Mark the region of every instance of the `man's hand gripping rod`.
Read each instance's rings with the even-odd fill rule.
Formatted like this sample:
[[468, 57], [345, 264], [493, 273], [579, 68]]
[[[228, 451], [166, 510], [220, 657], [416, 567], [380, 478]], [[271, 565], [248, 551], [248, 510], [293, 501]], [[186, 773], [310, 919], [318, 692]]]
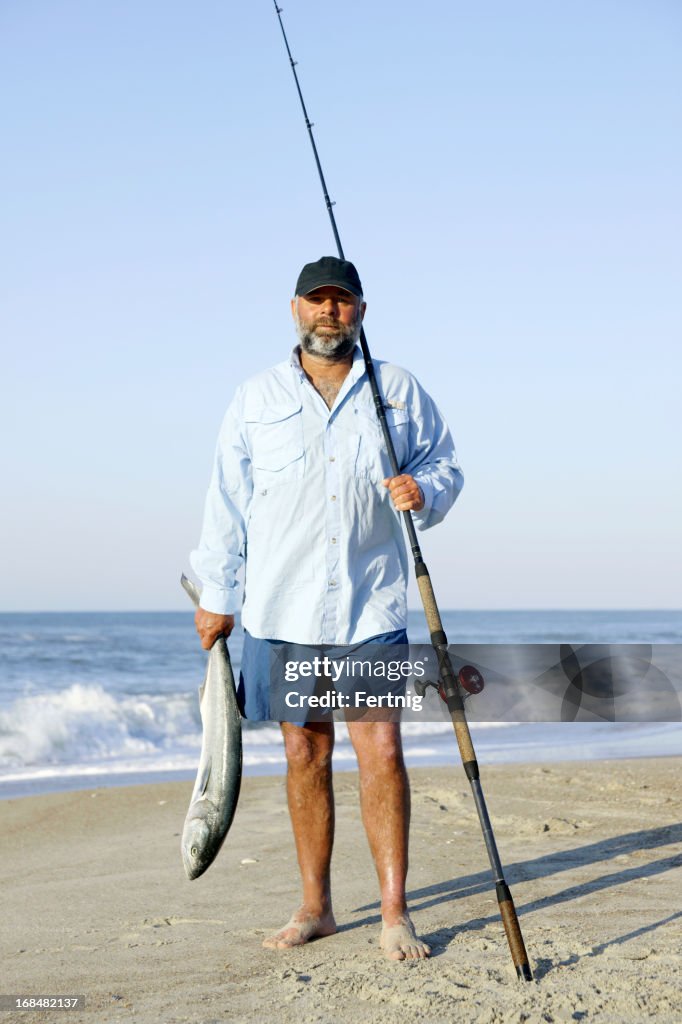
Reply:
[[[449, 710], [465, 772], [470, 782], [493, 874], [499, 907], [505, 931], [518, 977], [528, 981], [533, 979], [512, 896], [506, 883], [480, 781], [478, 765], [466, 717], [458, 680], [453, 668], [447, 648], [447, 641], [428, 570], [422, 556], [411, 514], [406, 510], [402, 515], [414, 558], [415, 572], [433, 647], [438, 657], [441, 694]], [[333, 203], [329, 196], [312, 130], [313, 125], [309, 120], [296, 70], [281, 17], [282, 9], [273, 0], [296, 86], [312, 148], [339, 257], [345, 259], [333, 211]], [[364, 330], [361, 327], [360, 342], [376, 410], [394, 476], [399, 475], [400, 471]]]

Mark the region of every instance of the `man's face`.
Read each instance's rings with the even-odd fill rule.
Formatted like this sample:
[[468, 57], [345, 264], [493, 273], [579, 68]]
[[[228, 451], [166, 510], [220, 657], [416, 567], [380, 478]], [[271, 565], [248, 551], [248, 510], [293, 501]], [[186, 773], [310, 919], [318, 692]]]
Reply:
[[340, 360], [351, 353], [358, 339], [366, 304], [353, 294], [335, 286], [325, 286], [292, 300], [292, 311], [302, 350], [330, 360]]

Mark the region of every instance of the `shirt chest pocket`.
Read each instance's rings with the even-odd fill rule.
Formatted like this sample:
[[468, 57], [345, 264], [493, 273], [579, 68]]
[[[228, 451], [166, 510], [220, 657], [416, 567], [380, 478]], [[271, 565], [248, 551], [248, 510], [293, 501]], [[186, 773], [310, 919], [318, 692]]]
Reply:
[[[392, 474], [391, 468], [382, 430], [374, 406], [359, 406], [355, 418], [358, 422], [359, 432], [355, 440], [356, 448], [355, 470], [357, 474], [379, 480]], [[386, 419], [395, 450], [398, 463], [401, 468], [409, 461], [409, 414], [406, 408], [398, 408], [389, 406], [385, 408]]]
[[244, 412], [252, 463], [254, 490], [266, 493], [267, 489], [295, 481], [303, 476], [305, 460], [301, 404], [289, 403], [262, 405]]

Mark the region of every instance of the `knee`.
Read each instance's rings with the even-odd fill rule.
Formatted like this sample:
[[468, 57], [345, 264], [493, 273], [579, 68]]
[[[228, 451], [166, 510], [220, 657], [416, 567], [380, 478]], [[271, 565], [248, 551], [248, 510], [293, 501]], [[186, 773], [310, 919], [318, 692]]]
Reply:
[[333, 736], [312, 734], [301, 728], [295, 727], [285, 733], [285, 749], [288, 767], [292, 770], [298, 771], [329, 772], [331, 767], [333, 748]]
[[393, 775], [404, 770], [404, 764], [401, 739], [399, 729], [382, 723], [377, 727], [370, 723], [360, 724], [356, 726], [356, 734], [354, 738], [354, 744], [360, 769], [367, 768], [371, 770], [373, 774], [382, 773]]

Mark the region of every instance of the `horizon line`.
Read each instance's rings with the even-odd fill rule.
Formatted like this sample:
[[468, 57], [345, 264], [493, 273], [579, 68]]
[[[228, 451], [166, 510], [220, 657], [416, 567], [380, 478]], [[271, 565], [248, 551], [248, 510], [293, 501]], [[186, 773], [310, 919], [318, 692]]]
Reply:
[[[506, 613], [536, 613], [559, 612], [589, 613], [600, 612], [652, 612], [682, 613], [682, 608], [662, 606], [651, 607], [617, 606], [587, 607], [565, 606], [546, 607], [515, 607], [473, 608], [451, 607], [440, 609], [444, 612], [459, 613]], [[82, 608], [46, 609], [0, 609], [0, 615], [82, 614], [194, 614], [193, 609], [173, 608], [102, 608], [86, 609]], [[424, 610], [420, 607], [410, 607], [408, 613], [423, 614]], [[235, 612], [235, 616], [240, 618], [240, 612]]]

